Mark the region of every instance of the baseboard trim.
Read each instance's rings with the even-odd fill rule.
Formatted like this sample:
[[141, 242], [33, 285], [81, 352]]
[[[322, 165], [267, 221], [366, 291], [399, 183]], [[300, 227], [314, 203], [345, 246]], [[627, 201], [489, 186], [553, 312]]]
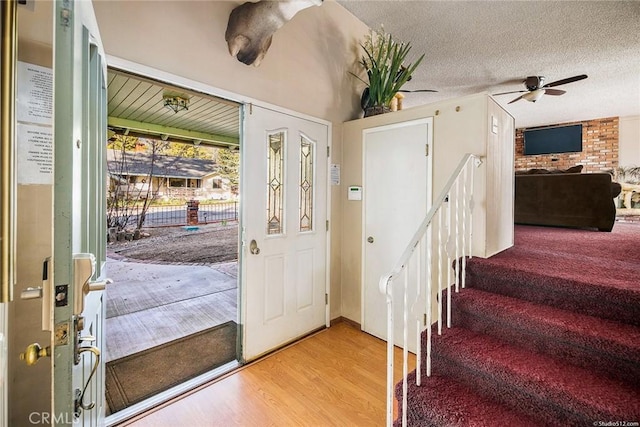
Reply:
[[362, 330], [361, 325], [361, 324], [350, 319], [341, 316], [338, 317], [330, 321], [330, 326], [333, 326], [340, 323], [345, 323], [354, 328], [358, 330]]

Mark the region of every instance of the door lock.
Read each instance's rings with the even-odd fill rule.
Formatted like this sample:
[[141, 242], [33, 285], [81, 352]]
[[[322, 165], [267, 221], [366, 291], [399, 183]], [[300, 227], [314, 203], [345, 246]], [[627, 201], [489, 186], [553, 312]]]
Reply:
[[255, 239], [250, 242], [250, 250], [251, 254], [258, 255], [260, 252], [260, 250]]
[[51, 331], [52, 327], [52, 314], [51, 312], [53, 303], [51, 299], [53, 285], [50, 280], [51, 274], [50, 268], [51, 270], [50, 256], [43, 261], [42, 286], [34, 287], [32, 286], [28, 287], [21, 292], [20, 297], [22, 300], [43, 299], [42, 304], [42, 329], [45, 331]]
[[101, 291], [105, 289], [106, 285], [112, 283], [111, 279], [106, 279], [99, 281], [90, 281], [95, 273], [96, 260], [94, 255], [90, 253], [79, 253], [73, 255], [74, 267], [74, 314], [77, 315], [83, 314], [85, 297], [90, 292]]
[[43, 357], [51, 357], [51, 350], [50, 345], [44, 348], [38, 343], [33, 343], [28, 345], [25, 351], [19, 355], [20, 360], [24, 361], [29, 366], [36, 364], [39, 359]]

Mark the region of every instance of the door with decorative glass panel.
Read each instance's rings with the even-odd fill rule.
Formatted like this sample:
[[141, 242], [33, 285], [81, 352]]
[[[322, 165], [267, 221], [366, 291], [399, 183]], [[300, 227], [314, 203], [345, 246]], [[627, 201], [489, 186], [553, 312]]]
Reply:
[[242, 232], [243, 246], [241, 253], [242, 279], [243, 359], [251, 360], [326, 325], [327, 317], [327, 216], [328, 124], [253, 106], [245, 115], [245, 132], [242, 150], [243, 172], [242, 176], [243, 198]]

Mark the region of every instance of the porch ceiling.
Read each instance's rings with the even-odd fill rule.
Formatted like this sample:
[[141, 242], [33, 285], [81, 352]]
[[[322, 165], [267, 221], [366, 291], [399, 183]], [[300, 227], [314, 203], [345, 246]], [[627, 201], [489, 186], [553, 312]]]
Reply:
[[[125, 73], [117, 70], [108, 69], [108, 129], [116, 133], [174, 141], [229, 147], [239, 147], [240, 110], [238, 104], [233, 102]], [[163, 95], [179, 96], [189, 100], [188, 109], [176, 113], [163, 105]]]

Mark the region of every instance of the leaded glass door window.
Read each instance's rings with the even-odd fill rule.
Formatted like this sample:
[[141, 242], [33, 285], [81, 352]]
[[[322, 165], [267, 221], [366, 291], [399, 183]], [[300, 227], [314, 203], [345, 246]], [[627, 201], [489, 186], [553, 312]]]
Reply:
[[299, 192], [299, 231], [304, 232], [313, 231], [313, 215], [314, 193], [314, 167], [315, 143], [306, 136], [301, 134], [299, 141], [300, 159]]
[[285, 189], [284, 176], [284, 158], [286, 154], [286, 134], [284, 131], [268, 134], [267, 143], [267, 165], [268, 177], [267, 181], [268, 185], [267, 192], [267, 235], [273, 235], [284, 234], [284, 193]]

